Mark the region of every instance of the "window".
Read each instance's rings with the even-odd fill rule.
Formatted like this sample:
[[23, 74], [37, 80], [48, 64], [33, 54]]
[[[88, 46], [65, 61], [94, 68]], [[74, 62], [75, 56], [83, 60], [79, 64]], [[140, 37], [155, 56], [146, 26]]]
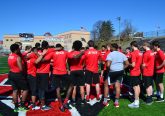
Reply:
[[39, 40], [40, 42], [42, 41], [40, 40]]
[[13, 41], [13, 39], [9, 40], [12, 41]]
[[5, 40], [8, 41], [8, 39]]

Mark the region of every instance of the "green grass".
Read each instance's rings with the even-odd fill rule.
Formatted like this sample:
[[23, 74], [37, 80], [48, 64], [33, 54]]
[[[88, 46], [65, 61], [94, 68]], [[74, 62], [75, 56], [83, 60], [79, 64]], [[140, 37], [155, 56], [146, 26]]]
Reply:
[[120, 102], [120, 106], [119, 108], [115, 108], [113, 105], [113, 103], [114, 102], [110, 101], [110, 105], [109, 106], [104, 108], [99, 114], [99, 116], [165, 116], [165, 112], [164, 107], [165, 107], [165, 103], [154, 103], [150, 106], [145, 105], [143, 101], [141, 101], [140, 108], [136, 109], [132, 109], [128, 108], [128, 104], [131, 103], [126, 99], [121, 99]]
[[[130, 105], [130, 101], [127, 99], [120, 99], [119, 104], [120, 102], [120, 106], [119, 108], [115, 108], [113, 105], [113, 101], [108, 102], [111, 104], [109, 106], [104, 108], [99, 114], [99, 116], [165, 116], [165, 102], [161, 103], [157, 103], [155, 102], [150, 106], [146, 105], [144, 101], [142, 100], [140, 100], [140, 108], [136, 109], [130, 109], [128, 106], [129, 103]], [[165, 84], [165, 80], [164, 78], [164, 82]], [[165, 74], [164, 77], [165, 79]]]
[[0, 74], [6, 73], [10, 72], [9, 71], [7, 60], [8, 57], [6, 56], [0, 56]]

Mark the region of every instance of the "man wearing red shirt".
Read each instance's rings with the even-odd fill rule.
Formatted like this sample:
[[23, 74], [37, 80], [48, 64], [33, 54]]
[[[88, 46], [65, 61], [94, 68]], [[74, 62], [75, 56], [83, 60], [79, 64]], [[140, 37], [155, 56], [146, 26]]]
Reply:
[[154, 49], [155, 52], [156, 50], [155, 61], [155, 73], [154, 80], [158, 91], [159, 89], [160, 93], [160, 96], [157, 97], [157, 102], [164, 102], [164, 94], [163, 96], [164, 92], [163, 78], [164, 70], [165, 60], [164, 53], [160, 48], [160, 43], [158, 41], [154, 41], [152, 44]]
[[152, 94], [153, 90], [152, 86], [153, 82], [154, 66], [154, 62], [155, 58], [154, 54], [150, 49], [150, 44], [146, 42], [143, 44], [143, 47], [145, 51], [143, 55], [142, 71], [143, 80], [144, 86], [146, 89], [147, 96], [146, 100], [146, 104], [149, 105], [151, 105], [153, 101], [152, 98]]
[[31, 94], [32, 104], [29, 104], [32, 106], [32, 110], [37, 110], [41, 108], [35, 105], [37, 93], [37, 81], [36, 74], [37, 70], [36, 65], [36, 61], [38, 57], [38, 51], [36, 47], [34, 47], [33, 49], [32, 47], [32, 52], [29, 54], [27, 60], [28, 58], [27, 63], [27, 75], [28, 73], [27, 78], [28, 82], [30, 91], [31, 91]]
[[70, 69], [71, 72], [70, 73], [72, 83], [74, 87], [74, 89], [72, 95], [72, 104], [75, 105], [76, 103], [76, 87], [80, 87], [81, 100], [81, 104], [84, 105], [85, 101], [84, 100], [84, 89], [85, 81], [85, 77], [83, 69], [84, 59], [84, 55], [78, 58], [75, 57], [81, 54], [81, 52], [80, 51], [82, 47], [82, 42], [77, 40], [78, 41], [73, 42], [73, 51], [72, 51], [68, 53], [68, 57]]
[[140, 79], [141, 69], [140, 69], [142, 62], [142, 53], [140, 53], [140, 51], [138, 49], [138, 45], [136, 41], [132, 41], [130, 44], [132, 48], [133, 52], [131, 54], [131, 61], [130, 68], [131, 66], [130, 71], [130, 81], [134, 91], [135, 98], [134, 102], [128, 105], [128, 107], [133, 108], [139, 108], [139, 100], [140, 88], [140, 84], [141, 80]]
[[64, 83], [66, 83], [66, 81], [69, 81], [68, 78], [67, 65], [66, 64], [68, 56], [68, 52], [62, 49], [64, 48], [60, 45], [62, 44], [56, 44], [56, 49], [57, 49], [56, 51], [49, 54], [47, 55], [49, 56], [44, 57], [44, 59], [42, 60], [47, 61], [53, 59], [53, 83], [56, 85], [54, 85], [56, 89], [56, 92], [59, 103], [59, 107], [62, 112], [66, 111], [65, 110], [65, 109], [69, 109], [70, 108], [67, 103], [70, 96], [71, 92], [73, 88], [73, 86], [70, 86], [67, 92], [66, 98], [65, 99], [63, 103], [62, 101], [60, 92], [60, 88], [61, 88], [66, 85], [61, 85]]
[[21, 58], [18, 54], [20, 53], [19, 45], [15, 44], [12, 44], [10, 47], [10, 49], [12, 53], [9, 55], [8, 60], [9, 69], [10, 69], [9, 75], [9, 79], [11, 83], [13, 90], [13, 101], [15, 106], [14, 111], [14, 112], [18, 112], [18, 91], [23, 90], [22, 93], [22, 98], [21, 105], [20, 109], [22, 110], [26, 110], [25, 103], [26, 97], [28, 92], [28, 88], [27, 83], [25, 79], [25, 78], [22, 73], [23, 69], [22, 66], [22, 62]]
[[101, 68], [101, 74], [100, 78], [103, 78], [104, 70], [104, 66], [106, 59], [106, 50], [105, 45], [102, 45], [102, 48], [100, 52], [101, 54], [101, 64], [100, 62]]
[[97, 100], [100, 100], [100, 91], [99, 80], [98, 67], [98, 63], [100, 59], [100, 52], [95, 49], [94, 48], [94, 41], [90, 40], [88, 43], [89, 49], [85, 51], [85, 55], [86, 71], [85, 73], [86, 77], [86, 93], [87, 91], [86, 101], [89, 102], [90, 96], [89, 98], [90, 92], [90, 88], [91, 84], [96, 84], [96, 88]]
[[48, 91], [48, 86], [50, 67], [50, 60], [44, 61], [41, 59], [44, 57], [46, 57], [52, 52], [54, 51], [50, 48], [49, 49], [49, 45], [47, 41], [43, 41], [41, 47], [42, 45], [43, 52], [38, 58], [36, 61], [37, 67], [37, 76], [36, 74], [38, 82], [37, 85], [38, 83], [38, 94], [40, 95], [38, 95], [41, 102], [42, 108], [41, 106], [41, 110], [50, 110], [51, 108], [49, 106], [45, 105], [45, 92]]

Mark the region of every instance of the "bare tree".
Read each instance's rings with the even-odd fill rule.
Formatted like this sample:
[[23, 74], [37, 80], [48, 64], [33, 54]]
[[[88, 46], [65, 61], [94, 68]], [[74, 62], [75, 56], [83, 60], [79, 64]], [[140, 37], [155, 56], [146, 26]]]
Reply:
[[122, 40], [123, 39], [128, 38], [133, 35], [136, 31], [136, 29], [132, 24], [132, 22], [128, 20], [124, 20], [123, 22], [123, 26], [124, 28], [120, 35], [121, 35]]

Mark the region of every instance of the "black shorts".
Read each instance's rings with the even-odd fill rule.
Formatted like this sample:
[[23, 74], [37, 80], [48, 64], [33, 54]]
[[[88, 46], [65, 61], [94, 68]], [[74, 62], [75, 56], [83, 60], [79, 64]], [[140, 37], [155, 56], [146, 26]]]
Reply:
[[47, 73], [37, 73], [37, 85], [38, 89], [46, 91], [48, 90], [49, 78], [49, 74]]
[[109, 71], [105, 70], [104, 69], [103, 78], [104, 76], [104, 81], [108, 79], [109, 75]]
[[88, 84], [98, 84], [100, 81], [99, 77], [99, 73], [95, 73], [87, 70], [85, 72], [85, 82]]
[[102, 63], [100, 63], [101, 70], [104, 70], [104, 64]]
[[37, 78], [32, 76], [33, 75], [28, 75], [27, 78], [30, 91], [32, 96], [36, 96], [37, 94]]
[[71, 71], [70, 77], [71, 75], [71, 83], [75, 86], [84, 86], [85, 84], [85, 78], [84, 71], [82, 70], [79, 70], [75, 71]]
[[151, 76], [143, 76], [143, 84], [145, 88], [149, 88], [147, 87], [152, 86], [153, 82], [153, 77]]
[[130, 76], [130, 85], [133, 87], [141, 84], [141, 81], [140, 76]]
[[154, 80], [156, 84], [164, 83], [163, 82], [163, 77], [164, 73], [155, 73], [154, 76]]
[[52, 82], [53, 80], [53, 85], [55, 88], [59, 88], [68, 87], [68, 86], [70, 83], [69, 75], [65, 74], [63, 75], [59, 75], [53, 74], [53, 78]]
[[9, 80], [12, 86], [13, 90], [28, 90], [27, 80], [26, 79], [21, 73], [17, 73], [9, 72]]
[[124, 71], [123, 70], [121, 71], [109, 72], [110, 82], [110, 83], [114, 83], [117, 82], [121, 83], [122, 79], [123, 79]]

